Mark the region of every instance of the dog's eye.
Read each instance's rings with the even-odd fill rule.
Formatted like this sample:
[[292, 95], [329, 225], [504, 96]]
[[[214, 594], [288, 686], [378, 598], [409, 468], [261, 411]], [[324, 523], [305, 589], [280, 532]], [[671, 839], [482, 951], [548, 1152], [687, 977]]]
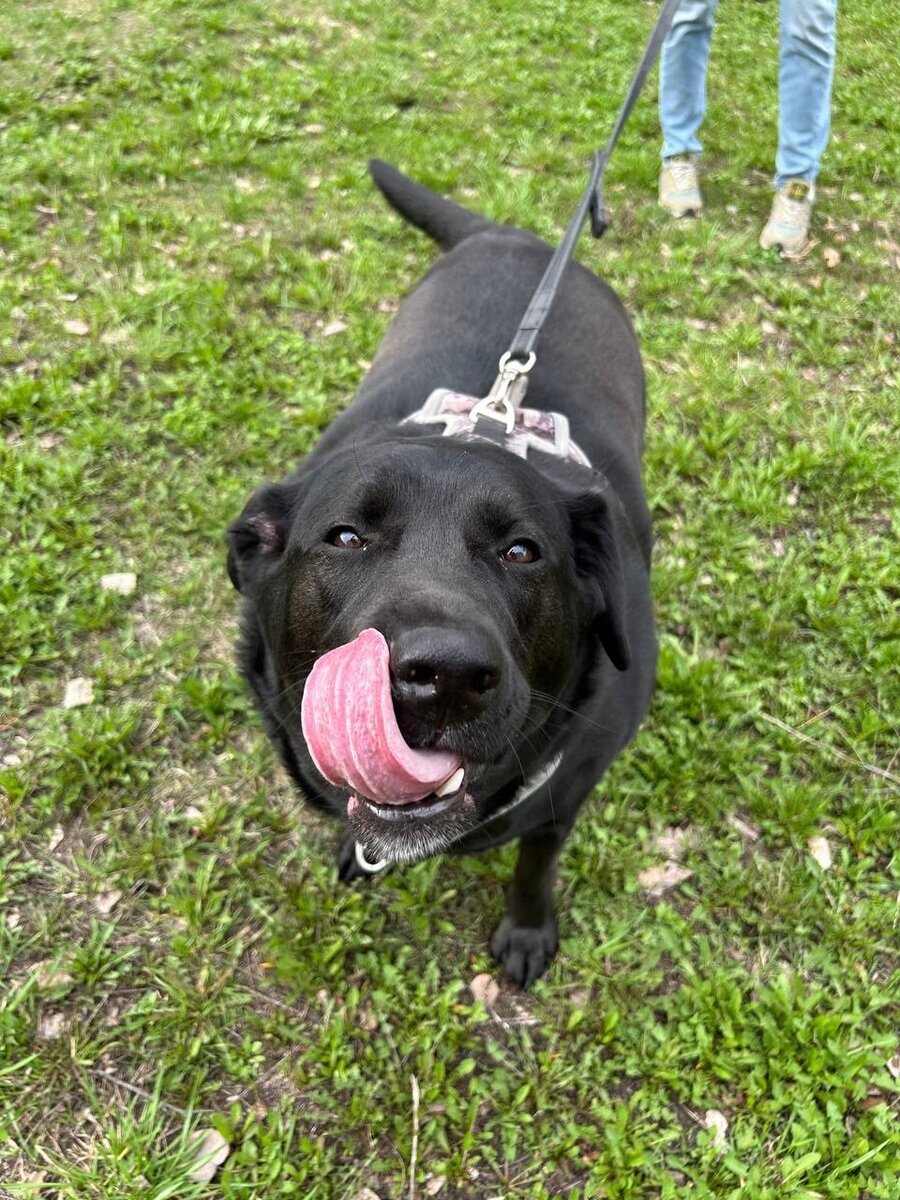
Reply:
[[337, 547], [355, 550], [361, 550], [366, 548], [368, 542], [351, 527], [340, 526], [335, 528], [328, 533], [326, 541]]
[[511, 545], [502, 553], [501, 558], [504, 562], [516, 564], [530, 564], [540, 558], [540, 552], [536, 544], [528, 540], [522, 540]]

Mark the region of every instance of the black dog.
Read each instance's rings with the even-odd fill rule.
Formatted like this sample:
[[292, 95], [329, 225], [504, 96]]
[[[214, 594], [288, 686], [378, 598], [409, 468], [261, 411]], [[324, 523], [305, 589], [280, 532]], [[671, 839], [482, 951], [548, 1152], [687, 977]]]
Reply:
[[447, 250], [402, 305], [352, 406], [332, 423], [310, 456], [285, 481], [260, 488], [230, 530], [229, 574], [244, 598], [240, 661], [282, 761], [309, 800], [347, 822], [348, 792], [326, 782], [314, 765], [301, 731], [300, 706], [305, 681], [317, 657], [374, 627], [390, 646], [391, 693], [398, 724], [409, 746], [449, 750], [465, 761], [466, 778], [455, 801], [386, 810], [364, 800], [353, 805], [338, 862], [345, 881], [371, 868], [367, 854], [398, 862], [449, 850], [469, 854], [520, 837], [520, 853], [504, 916], [490, 943], [507, 976], [526, 987], [543, 973], [558, 946], [553, 891], [560, 851], [581, 805], [643, 720], [653, 684], [656, 650], [649, 585], [651, 531], [640, 471], [645, 409], [642, 364], [629, 320], [613, 291], [585, 268], [570, 264], [544, 331], [526, 402], [530, 408], [564, 415], [591, 467], [535, 447], [523, 459], [498, 442], [483, 418], [464, 436], [444, 436], [434, 416], [405, 422], [437, 388], [483, 397], [552, 252], [539, 238], [471, 213], [377, 161], [369, 169], [391, 205]]

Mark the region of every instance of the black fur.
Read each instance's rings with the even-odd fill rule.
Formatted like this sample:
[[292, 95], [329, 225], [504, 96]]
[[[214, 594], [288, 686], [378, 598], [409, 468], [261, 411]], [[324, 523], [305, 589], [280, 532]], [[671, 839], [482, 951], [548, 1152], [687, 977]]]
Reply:
[[[469, 212], [379, 162], [371, 163], [372, 177], [394, 208], [447, 250], [402, 305], [353, 404], [333, 422], [309, 457], [284, 482], [260, 488], [230, 530], [229, 574], [244, 596], [240, 661], [283, 763], [311, 802], [347, 820], [347, 793], [326, 783], [313, 765], [301, 734], [299, 711], [305, 678], [317, 657], [374, 626], [394, 649], [414, 634], [426, 664], [435, 663], [432, 688], [393, 681], [395, 711], [409, 743], [454, 751], [468, 763], [470, 800], [444, 818], [406, 818], [387, 827], [370, 813], [351, 821], [338, 859], [342, 879], [358, 875], [352, 853], [355, 837], [399, 862], [449, 849], [468, 853], [522, 837], [519, 867], [492, 947], [507, 974], [526, 987], [543, 972], [558, 944], [552, 894], [559, 852], [585, 799], [638, 727], [649, 701], [657, 657], [649, 585], [651, 529], [640, 473], [644, 418], [643, 372], [629, 319], [610, 288], [578, 264], [569, 265], [543, 335], [525, 404], [564, 413], [596, 471], [534, 452], [527, 462], [486, 441], [466, 442], [437, 436], [429, 427], [398, 424], [438, 386], [483, 396], [552, 252], [536, 237]], [[558, 771], [520, 807], [496, 817], [522, 784], [561, 751]], [[437, 684], [452, 652], [457, 678], [486, 681], [458, 696]], [[535, 563], [511, 564], [502, 556], [509, 545], [524, 541], [540, 550]], [[334, 530], [351, 525], [367, 548], [344, 549]]]

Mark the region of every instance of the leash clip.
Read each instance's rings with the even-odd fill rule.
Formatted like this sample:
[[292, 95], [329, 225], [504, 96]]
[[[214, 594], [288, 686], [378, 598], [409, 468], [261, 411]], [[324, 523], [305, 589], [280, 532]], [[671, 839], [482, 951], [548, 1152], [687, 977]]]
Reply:
[[511, 351], [506, 351], [498, 362], [499, 373], [486, 397], [482, 398], [470, 411], [469, 418], [474, 425], [482, 416], [495, 421], [505, 426], [505, 432], [510, 435], [515, 428], [516, 418], [516, 410], [524, 397], [528, 382], [527, 375], [536, 361], [535, 353], [531, 351], [525, 361], [511, 356]]

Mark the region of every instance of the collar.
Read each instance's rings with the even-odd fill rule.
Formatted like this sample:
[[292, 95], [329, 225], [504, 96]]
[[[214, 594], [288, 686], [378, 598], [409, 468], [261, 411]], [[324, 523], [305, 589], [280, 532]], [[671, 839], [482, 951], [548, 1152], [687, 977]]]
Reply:
[[[508, 803], [484, 819], [477, 828], [480, 829], [517, 808], [527, 801], [555, 775], [564, 757], [561, 749], [546, 763], [525, 780]], [[368, 859], [362, 845], [357, 841], [355, 845], [355, 856], [358, 867], [366, 874], [377, 874], [390, 864], [390, 860], [384, 859], [373, 862]], [[453, 840], [459, 841], [473, 833], [470, 828]]]
[[421, 408], [409, 415], [403, 423], [443, 425], [442, 436], [451, 436], [466, 440], [489, 440], [522, 458], [527, 458], [530, 450], [537, 450], [591, 468], [590, 460], [571, 437], [568, 418], [560, 413], [543, 411], [515, 406], [513, 419], [506, 426], [473, 411], [482, 401], [475, 397], [443, 388], [433, 390]]

